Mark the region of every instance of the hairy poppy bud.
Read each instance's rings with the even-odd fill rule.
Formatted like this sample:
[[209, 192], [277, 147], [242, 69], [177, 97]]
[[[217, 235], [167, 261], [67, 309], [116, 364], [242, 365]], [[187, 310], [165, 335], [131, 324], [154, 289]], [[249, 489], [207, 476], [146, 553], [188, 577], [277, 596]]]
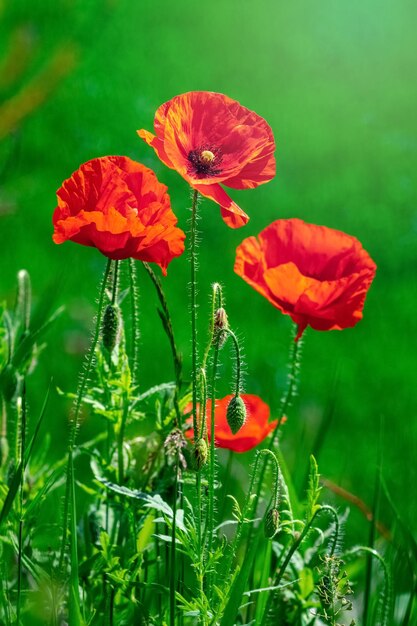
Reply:
[[264, 531], [265, 537], [272, 539], [278, 531], [279, 523], [279, 511], [275, 508], [271, 508], [267, 513], [265, 518]]
[[213, 344], [219, 343], [218, 344], [219, 349], [223, 347], [226, 341], [228, 335], [228, 331], [229, 327], [227, 314], [224, 308], [221, 307], [216, 310], [214, 318], [213, 339]]
[[227, 410], [226, 416], [228, 424], [233, 434], [236, 434], [244, 424], [246, 420], [246, 408], [245, 404], [240, 395], [235, 395], [237, 396], [233, 396], [228, 405]]
[[197, 441], [194, 447], [193, 455], [194, 459], [194, 464], [197, 471], [200, 471], [207, 461], [208, 455], [208, 449], [206, 441], [202, 438], [197, 440]]
[[118, 340], [119, 324], [119, 313], [117, 307], [111, 304], [109, 304], [106, 308], [104, 313], [102, 325], [102, 341], [105, 348], [111, 353], [114, 349], [116, 345]]

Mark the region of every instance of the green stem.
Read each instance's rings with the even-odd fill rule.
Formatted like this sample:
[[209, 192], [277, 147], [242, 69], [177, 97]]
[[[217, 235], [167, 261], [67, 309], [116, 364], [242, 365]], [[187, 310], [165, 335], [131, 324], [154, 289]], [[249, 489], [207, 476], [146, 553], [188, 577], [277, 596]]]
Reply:
[[[214, 526], [214, 505], [215, 467], [215, 418], [216, 396], [216, 381], [218, 361], [219, 349], [218, 342], [215, 343], [213, 359], [211, 382], [211, 406], [210, 429], [210, 454], [209, 477], [209, 484], [208, 523], [207, 554], [210, 556], [213, 542]], [[209, 583], [208, 587], [210, 591], [211, 586]]]
[[130, 257], [129, 262], [129, 280], [131, 304], [132, 326], [132, 348], [131, 352], [132, 356], [132, 370], [133, 380], [137, 383], [138, 369], [138, 355], [139, 333], [139, 327], [138, 298], [138, 290], [134, 260]]
[[392, 615], [393, 592], [392, 585], [392, 578], [387, 565], [384, 559], [375, 549], [364, 546], [360, 546], [353, 548], [342, 555], [342, 559], [348, 558], [360, 553], [364, 553], [377, 559], [382, 567], [384, 575], [384, 591], [382, 595], [382, 602], [380, 602], [378, 614], [382, 610], [382, 617], [381, 626], [387, 626], [391, 623]]
[[193, 194], [191, 214], [190, 246], [191, 290], [191, 316], [192, 338], [192, 403], [194, 440], [197, 441], [197, 361], [198, 357], [197, 342], [197, 218], [198, 196], [198, 191], [194, 189]]
[[214, 283], [212, 287], [212, 308], [210, 320], [209, 339], [205, 350], [203, 359], [202, 364], [202, 369], [205, 370], [206, 369], [207, 361], [210, 351], [213, 346], [214, 333], [215, 327], [215, 319], [216, 309], [223, 307], [223, 302], [222, 289], [220, 283]]
[[173, 514], [171, 537], [171, 552], [170, 575], [170, 626], [176, 626], [175, 614], [176, 610], [175, 598], [176, 592], [176, 524], [177, 502], [178, 483], [179, 461], [179, 454], [177, 453], [175, 466], [174, 489]]
[[[69, 504], [71, 493], [71, 488], [70, 471], [73, 466], [73, 454], [79, 423], [80, 412], [89, 377], [93, 364], [95, 351], [99, 338], [101, 327], [102, 316], [104, 305], [106, 287], [111, 267], [111, 261], [109, 258], [104, 274], [101, 286], [97, 311], [95, 328], [92, 341], [88, 350], [86, 364], [83, 371], [79, 385], [71, 422], [68, 445], [68, 458], [67, 471], [66, 490], [64, 503], [63, 526], [63, 534], [61, 544], [61, 549], [59, 563], [59, 569], [62, 571], [65, 554], [68, 530], [68, 522]], [[72, 511], [75, 511], [75, 504], [73, 502]]]
[[112, 296], [111, 303], [113, 306], [116, 305], [117, 301], [118, 288], [119, 276], [119, 269], [120, 261], [116, 260], [113, 263], [113, 275], [112, 292]]
[[232, 339], [234, 344], [236, 357], [236, 389], [235, 394], [237, 397], [240, 393], [241, 387], [241, 357], [239, 344], [236, 336], [234, 332], [230, 329], [226, 330]]
[[[20, 622], [21, 598], [22, 567], [23, 547], [23, 500], [24, 478], [24, 469], [21, 475], [19, 504], [20, 510], [19, 521], [18, 544], [18, 577], [16, 623], [19, 626]], [[20, 462], [23, 466], [24, 462], [26, 449], [26, 419], [27, 415], [26, 396], [26, 380], [23, 378], [21, 401], [20, 437]]]
[[[299, 365], [302, 343], [302, 338], [295, 342], [294, 337], [296, 336], [297, 328], [296, 325], [294, 328], [291, 347], [289, 365], [289, 371], [287, 379], [287, 385], [286, 390], [281, 402], [278, 421], [270, 441], [268, 448], [269, 450], [273, 450], [278, 434], [280, 426], [297, 388], [297, 372]], [[261, 489], [268, 463], [268, 457], [266, 457], [262, 466], [259, 484], [259, 490]], [[257, 499], [259, 499], [260, 491], [257, 491]]]
[[118, 436], [118, 473], [119, 485], [123, 485], [124, 479], [124, 458], [123, 451], [124, 437], [126, 425], [127, 418], [129, 410], [129, 406], [128, 401], [127, 394], [124, 394], [123, 409], [119, 431]]
[[[287, 567], [295, 553], [311, 528], [316, 517], [320, 514], [327, 512], [333, 516], [336, 528], [335, 535], [330, 553], [332, 557], [336, 548], [337, 538], [339, 531], [339, 520], [336, 512], [332, 506], [324, 505], [317, 510], [306, 525], [296, 541], [295, 541], [289, 550], [271, 586], [277, 587], [281, 581]], [[274, 595], [274, 593], [269, 594], [265, 609], [260, 626], [265, 626], [271, 607]]]
[[164, 291], [160, 280], [151, 267], [147, 262], [143, 262], [143, 265], [155, 287], [162, 309], [162, 315], [160, 313], [164, 328], [169, 340], [173, 359], [176, 382], [176, 386], [174, 396], [174, 406], [176, 414], [176, 421], [175, 426], [179, 427], [182, 419], [179, 408], [179, 394], [182, 384], [182, 357], [177, 347], [173, 330], [172, 321]]

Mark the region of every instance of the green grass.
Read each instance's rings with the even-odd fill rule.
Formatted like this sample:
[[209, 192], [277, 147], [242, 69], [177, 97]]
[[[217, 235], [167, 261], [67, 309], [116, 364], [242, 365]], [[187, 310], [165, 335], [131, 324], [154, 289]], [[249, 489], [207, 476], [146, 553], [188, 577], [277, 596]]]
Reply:
[[[191, 201], [185, 182], [174, 172], [166, 170], [135, 132], [139, 127], [151, 130], [154, 111], [163, 101], [186, 90], [209, 89], [226, 93], [268, 119], [277, 138], [278, 173], [275, 181], [256, 190], [231, 194], [252, 217], [247, 228], [234, 232], [222, 225], [217, 205], [205, 200], [201, 207], [200, 334], [206, 332], [204, 313], [208, 313], [211, 282], [224, 283], [229, 315], [245, 344], [246, 391], [260, 394], [277, 411], [284, 385], [291, 324], [233, 273], [234, 249], [243, 237], [256, 233], [274, 219], [294, 216], [343, 230], [359, 238], [378, 265], [378, 275], [367, 300], [364, 319], [355, 329], [329, 333], [307, 332], [299, 398], [290, 412], [283, 445], [297, 485], [302, 490], [308, 457], [329, 404], [335, 406], [319, 458], [321, 472], [372, 504], [380, 416], [384, 416], [383, 473], [401, 513], [416, 531], [416, 505], [408, 490], [416, 480], [415, 454], [417, 435], [415, 381], [417, 206], [414, 180], [417, 163], [417, 97], [415, 39], [416, 7], [405, 0], [357, 0], [348, 3], [264, 0], [255, 4], [240, 0], [219, 0], [200, 4], [182, 0], [172, 3], [114, 1], [80, 3], [46, 0], [35, 3], [22, 1], [6, 4], [0, 23], [0, 53], [5, 53], [12, 28], [26, 22], [34, 39], [33, 62], [17, 86], [2, 90], [6, 98], [43, 66], [63, 37], [78, 48], [78, 65], [42, 107], [1, 143], [1, 159], [11, 156], [0, 182], [0, 294], [12, 300], [16, 272], [23, 266], [31, 272], [35, 304], [45, 299], [66, 305], [66, 312], [49, 336], [49, 354], [28, 384], [29, 401], [35, 412], [40, 408], [52, 372], [59, 388], [73, 389], [89, 333], [97, 286], [106, 261], [95, 251], [68, 244], [56, 247], [51, 240], [51, 214], [55, 205], [54, 190], [82, 161], [110, 153], [126, 154], [152, 167], [167, 185], [182, 228], [186, 229]], [[139, 357], [139, 377], [141, 388], [174, 378], [172, 369], [160, 372], [160, 361], [170, 353], [164, 334], [157, 330], [156, 299], [145, 273], [139, 273], [141, 300], [141, 343]], [[178, 343], [184, 354], [186, 372], [191, 371], [187, 295], [188, 268], [185, 256], [173, 262], [164, 281]], [[47, 420], [55, 451], [62, 445], [68, 407], [62, 399], [52, 398]], [[368, 530], [361, 517], [354, 514], [353, 533], [366, 541]], [[231, 372], [226, 369], [219, 393], [230, 392]], [[95, 429], [95, 422], [85, 424], [81, 436], [87, 438]], [[390, 516], [381, 504], [381, 516]]]

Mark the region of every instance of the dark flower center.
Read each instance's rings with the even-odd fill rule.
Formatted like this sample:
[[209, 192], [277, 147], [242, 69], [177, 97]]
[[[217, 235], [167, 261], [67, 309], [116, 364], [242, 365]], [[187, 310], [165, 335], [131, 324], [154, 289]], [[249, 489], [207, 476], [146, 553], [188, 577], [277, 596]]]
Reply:
[[189, 167], [189, 173], [197, 176], [201, 178], [210, 177], [220, 174], [221, 170], [219, 167], [222, 161], [222, 154], [220, 149], [212, 146], [202, 146], [194, 150], [191, 150], [188, 155]]

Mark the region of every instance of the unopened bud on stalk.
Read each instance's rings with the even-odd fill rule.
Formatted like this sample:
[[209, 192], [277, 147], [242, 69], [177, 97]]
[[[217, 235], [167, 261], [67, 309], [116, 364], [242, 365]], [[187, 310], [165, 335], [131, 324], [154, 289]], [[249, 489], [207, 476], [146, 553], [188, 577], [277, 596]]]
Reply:
[[279, 511], [275, 508], [271, 508], [267, 513], [265, 518], [264, 529], [264, 533], [266, 538], [272, 539], [278, 531], [279, 525]]
[[107, 349], [109, 353], [112, 353], [118, 341], [119, 327], [119, 313], [118, 308], [111, 304], [109, 304], [106, 308], [104, 313], [102, 325], [102, 338], [103, 346]]
[[221, 307], [216, 310], [214, 318], [213, 338], [213, 342], [218, 344], [219, 349], [223, 347], [226, 341], [228, 335], [228, 331], [229, 327], [227, 314], [224, 308]]
[[198, 471], [200, 471], [207, 461], [208, 455], [208, 449], [206, 441], [202, 438], [199, 438], [195, 444], [193, 453], [195, 469]]
[[235, 395], [230, 401], [228, 405], [226, 415], [228, 424], [233, 434], [236, 434], [244, 424], [246, 420], [246, 415], [247, 415], [245, 403], [244, 402], [240, 395]]

